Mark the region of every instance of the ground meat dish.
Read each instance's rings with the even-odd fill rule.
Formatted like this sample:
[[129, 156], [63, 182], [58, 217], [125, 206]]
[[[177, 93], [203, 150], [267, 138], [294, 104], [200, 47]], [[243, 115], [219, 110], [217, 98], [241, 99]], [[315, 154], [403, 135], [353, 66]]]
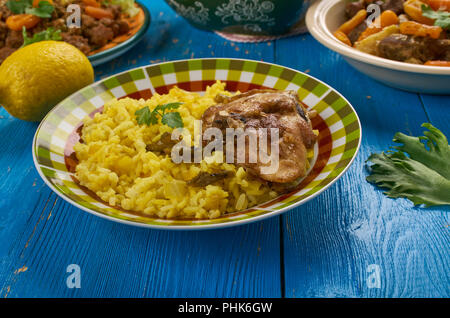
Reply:
[[[27, 30], [27, 36], [30, 37], [51, 27], [55, 30], [60, 30], [62, 40], [75, 46], [87, 55], [91, 52], [104, 46], [116, 37], [128, 33], [129, 29], [129, 25], [124, 19], [120, 6], [102, 2], [101, 8], [110, 12], [110, 18], [104, 18], [98, 19], [87, 15], [85, 11], [86, 5], [80, 0], [65, 1], [63, 5], [63, 0], [53, 0], [54, 11], [51, 18], [41, 18], [40, 22], [35, 26]], [[8, 28], [5, 20], [13, 14], [8, 8], [6, 4], [7, 0], [0, 0], [0, 64], [11, 54], [23, 45], [23, 38], [22, 31], [14, 31]], [[67, 17], [74, 13], [66, 10], [68, 4], [78, 4], [81, 9], [81, 27], [77, 28], [69, 28], [66, 23]]]

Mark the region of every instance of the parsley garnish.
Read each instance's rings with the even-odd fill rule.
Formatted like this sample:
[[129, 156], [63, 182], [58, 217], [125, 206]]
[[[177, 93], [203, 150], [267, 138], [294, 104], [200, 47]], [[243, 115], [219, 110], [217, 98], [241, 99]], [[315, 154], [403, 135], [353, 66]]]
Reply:
[[21, 14], [25, 13], [34, 15], [38, 17], [45, 18], [51, 18], [53, 12], [55, 8], [50, 2], [43, 0], [39, 2], [36, 8], [32, 6], [32, 0], [9, 0], [6, 4], [9, 10], [15, 14]]
[[22, 47], [24, 47], [30, 44], [42, 41], [51, 40], [57, 41], [62, 40], [61, 34], [61, 30], [56, 30], [56, 31], [51, 27], [41, 32], [37, 33], [34, 34], [32, 38], [28, 37], [25, 26], [24, 28], [23, 26], [22, 32], [24, 40]]
[[177, 102], [175, 103], [170, 103], [156, 106], [151, 112], [148, 106], [143, 107], [135, 112], [136, 118], [139, 125], [145, 124], [148, 126], [158, 124], [159, 120], [159, 117], [161, 117], [161, 123], [168, 126], [172, 128], [182, 128], [184, 125], [181, 116], [179, 112], [170, 112], [166, 113], [166, 111], [171, 110], [178, 109], [182, 103]]
[[404, 197], [410, 200], [416, 205], [423, 204], [427, 206], [444, 205], [450, 205], [450, 147], [447, 139], [442, 132], [428, 123], [421, 125], [429, 130], [424, 132], [424, 136], [418, 137], [408, 136], [398, 132], [394, 137], [393, 141], [403, 145], [394, 147], [395, 151], [391, 151], [373, 154], [367, 159], [374, 164], [369, 167], [370, 173], [366, 180], [388, 190], [384, 193], [388, 196], [392, 198]]
[[6, 4], [7, 8], [13, 13], [16, 14], [20, 14], [25, 13], [25, 9], [29, 7], [32, 7], [32, 0], [8, 0]]
[[444, 11], [434, 11], [430, 6], [422, 5], [422, 15], [431, 19], [434, 19], [435, 21], [434, 25], [442, 27], [444, 29], [449, 29], [450, 27], [450, 12]]

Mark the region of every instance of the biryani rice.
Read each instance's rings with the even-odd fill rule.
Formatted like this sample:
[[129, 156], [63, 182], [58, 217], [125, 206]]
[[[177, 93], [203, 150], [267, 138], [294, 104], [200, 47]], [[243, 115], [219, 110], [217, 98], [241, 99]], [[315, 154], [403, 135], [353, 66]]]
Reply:
[[[135, 117], [136, 111], [146, 106], [152, 109], [159, 105], [174, 102], [184, 103], [177, 109], [183, 120], [184, 125], [194, 137], [194, 121], [199, 120], [206, 109], [215, 104], [214, 97], [218, 94], [233, 95], [226, 91], [223, 83], [217, 82], [206, 90], [205, 96], [175, 88], [171, 89], [169, 93], [164, 95], [155, 94], [149, 100], [124, 98], [120, 100], [112, 100], [106, 104], [102, 113], [97, 113], [93, 118], [85, 117], [82, 132], [82, 142], [76, 144], [74, 148], [78, 160], [75, 175], [81, 185], [86, 187], [110, 205], [160, 218], [216, 218], [224, 214], [248, 208], [276, 197], [278, 194], [265, 183], [251, 176], [241, 167], [225, 163], [219, 163], [216, 157], [205, 158], [201, 163], [173, 163], [170, 156], [145, 150], [147, 145], [159, 140], [165, 132], [171, 133], [173, 128], [160, 124], [150, 126], [138, 124]], [[224, 170], [232, 172], [232, 177], [204, 187], [196, 187], [186, 183], [203, 171], [211, 173]]]

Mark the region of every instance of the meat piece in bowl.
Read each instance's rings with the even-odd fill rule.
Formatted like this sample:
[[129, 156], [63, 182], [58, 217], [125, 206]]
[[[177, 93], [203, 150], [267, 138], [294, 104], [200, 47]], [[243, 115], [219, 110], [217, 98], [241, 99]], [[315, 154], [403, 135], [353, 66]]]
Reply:
[[401, 34], [392, 34], [379, 42], [378, 47], [379, 56], [393, 60], [421, 64], [431, 60], [445, 60], [449, 58], [447, 56], [450, 51], [450, 39], [434, 39]]

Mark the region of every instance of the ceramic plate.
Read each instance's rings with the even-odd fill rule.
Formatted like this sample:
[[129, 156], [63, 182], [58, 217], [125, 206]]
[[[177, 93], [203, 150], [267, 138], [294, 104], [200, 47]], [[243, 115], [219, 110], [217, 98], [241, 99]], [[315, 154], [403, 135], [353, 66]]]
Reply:
[[150, 26], [151, 18], [149, 11], [145, 6], [137, 2], [140, 9], [140, 11], [135, 17], [126, 19], [126, 20], [130, 27], [129, 33], [117, 37], [103, 47], [95, 51], [91, 52], [88, 58], [94, 67], [107, 62], [123, 54], [129, 50], [141, 40]]
[[[33, 156], [35, 165], [40, 175], [50, 188], [68, 202], [81, 209], [107, 219], [128, 224], [155, 228], [174, 229], [197, 229], [216, 228], [248, 223], [283, 213], [315, 197], [329, 187], [348, 169], [355, 157], [359, 148], [361, 139], [361, 126], [356, 112], [346, 99], [335, 90], [324, 83], [304, 73], [277, 65], [256, 61], [236, 59], [192, 59], [151, 65], [130, 70], [92, 84], [69, 97], [56, 106], [44, 119], [37, 130], [33, 143]], [[297, 91], [301, 100], [310, 109], [315, 109], [319, 113], [312, 121], [313, 128], [319, 130], [319, 138], [315, 148], [315, 157], [309, 173], [294, 191], [283, 195], [271, 201], [244, 211], [226, 215], [216, 219], [194, 220], [169, 220], [137, 215], [108, 206], [87, 194], [74, 182], [68, 168], [68, 157], [72, 152], [73, 140], [78, 140], [77, 131], [84, 117], [97, 112], [110, 99], [128, 97], [149, 99], [154, 93], [165, 94], [175, 85], [187, 91], [202, 92], [218, 80], [225, 82], [227, 90], [244, 92], [256, 88], [271, 88]]]

